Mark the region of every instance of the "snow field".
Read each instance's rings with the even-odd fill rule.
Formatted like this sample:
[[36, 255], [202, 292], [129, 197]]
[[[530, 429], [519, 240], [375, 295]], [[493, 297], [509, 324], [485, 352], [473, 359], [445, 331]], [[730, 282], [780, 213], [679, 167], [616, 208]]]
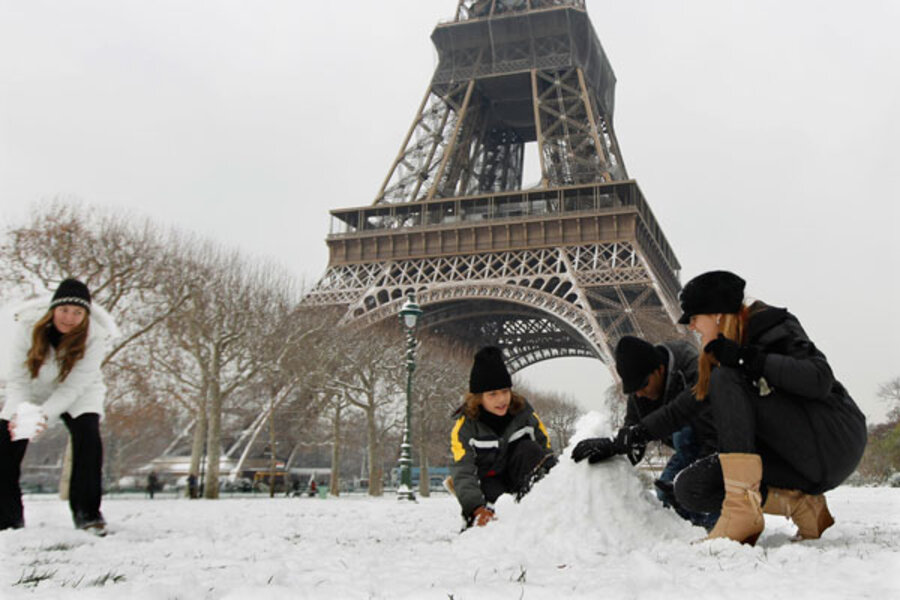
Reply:
[[[840, 488], [827, 495], [837, 522], [821, 540], [790, 543], [794, 528], [785, 518], [767, 516], [767, 527], [755, 548], [724, 540], [694, 543], [705, 534], [660, 506], [624, 458], [599, 465], [576, 464], [564, 455], [556, 468], [518, 505], [505, 495], [497, 505], [498, 520], [486, 527], [457, 534], [461, 521], [456, 500], [442, 494], [413, 503], [357, 496], [324, 499], [298, 498], [252, 498], [212, 500], [105, 498], [103, 508], [113, 534], [103, 539], [72, 529], [67, 504], [51, 496], [26, 497], [26, 529], [0, 532], [0, 598], [262, 599], [287, 598], [468, 599], [655, 598], [695, 600], [699, 598], [782, 598], [801, 599], [894, 598], [900, 593], [900, 488]], [[609, 433], [601, 418], [592, 412], [579, 423], [576, 439]]]

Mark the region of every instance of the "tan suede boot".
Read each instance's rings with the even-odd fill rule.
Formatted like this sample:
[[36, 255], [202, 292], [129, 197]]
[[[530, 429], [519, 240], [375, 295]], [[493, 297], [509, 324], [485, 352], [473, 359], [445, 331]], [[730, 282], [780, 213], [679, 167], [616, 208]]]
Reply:
[[725, 486], [725, 495], [720, 516], [713, 529], [706, 538], [711, 539], [725, 537], [739, 542], [754, 545], [764, 528], [764, 524], [759, 487], [762, 474], [762, 462], [758, 454], [728, 453], [719, 455]]
[[828, 508], [824, 494], [814, 495], [808, 495], [799, 490], [787, 490], [779, 488], [770, 487], [766, 501], [762, 508], [764, 513], [784, 516], [793, 521], [798, 526], [798, 530], [792, 540], [797, 541], [808, 539], [818, 539], [827, 528], [834, 524], [834, 520]]

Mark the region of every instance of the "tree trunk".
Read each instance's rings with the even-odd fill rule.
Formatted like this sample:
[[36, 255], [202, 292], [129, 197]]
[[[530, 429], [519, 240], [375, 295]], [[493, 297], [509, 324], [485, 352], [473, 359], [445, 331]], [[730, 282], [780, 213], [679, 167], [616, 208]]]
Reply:
[[72, 460], [73, 452], [71, 434], [67, 438], [67, 445], [63, 455], [59, 486], [59, 498], [62, 500], [68, 500], [70, 489], [72, 465]]
[[[420, 469], [419, 482], [419, 493], [421, 497], [430, 497], [430, 483], [428, 471], [428, 460], [425, 452], [420, 451], [419, 462]], [[423, 449], [423, 444], [419, 446]]]
[[270, 498], [274, 498], [275, 492], [275, 471], [277, 462], [276, 449], [275, 429], [274, 426], [274, 405], [273, 405], [268, 416], [269, 434], [269, 444], [271, 457], [270, 464], [269, 489], [269, 494]]
[[208, 499], [217, 499], [219, 495], [219, 471], [221, 451], [221, 432], [222, 400], [218, 382], [214, 381], [210, 386], [210, 407], [208, 419], [206, 479], [204, 485], [204, 497]]
[[[194, 426], [189, 474], [194, 476], [198, 486], [200, 483], [201, 461], [203, 457], [206, 440], [207, 430], [207, 420], [205, 408], [205, 402], [203, 402], [201, 407], [196, 415]], [[190, 497], [190, 486], [188, 486], [186, 494]]]
[[366, 408], [367, 433], [368, 443], [369, 479], [369, 489], [368, 494], [371, 496], [383, 496], [383, 485], [382, 481], [383, 469], [381, 464], [380, 451], [378, 440], [375, 407], [371, 405]]
[[426, 417], [424, 403], [420, 407], [416, 420], [417, 427], [414, 428], [415, 434], [415, 445], [418, 449], [418, 455], [420, 472], [419, 477], [419, 495], [422, 497], [430, 497], [430, 482], [428, 470], [428, 458], [426, 432]]
[[340, 472], [341, 450], [341, 420], [342, 406], [339, 401], [335, 406], [335, 411], [332, 430], [332, 454], [331, 458], [330, 493], [333, 496], [339, 496], [340, 492]]

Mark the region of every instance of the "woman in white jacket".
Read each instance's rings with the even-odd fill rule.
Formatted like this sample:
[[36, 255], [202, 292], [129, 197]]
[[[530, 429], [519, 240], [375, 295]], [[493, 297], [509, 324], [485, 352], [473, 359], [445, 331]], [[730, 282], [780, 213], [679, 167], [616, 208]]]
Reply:
[[[100, 511], [101, 493], [102, 447], [99, 424], [103, 411], [105, 389], [100, 368], [109, 342], [119, 334], [112, 317], [98, 305], [92, 305], [89, 291], [85, 283], [69, 278], [60, 284], [48, 306], [46, 301], [29, 301], [15, 312], [17, 326], [10, 339], [10, 372], [7, 384], [5, 405], [0, 413], [0, 529], [23, 527], [24, 523], [19, 479], [21, 462], [30, 436], [38, 434], [57, 418], [61, 419], [69, 430], [72, 442], [72, 468], [69, 492], [69, 501], [76, 527], [101, 535], [105, 533], [105, 522]], [[26, 425], [28, 409], [35, 410], [34, 405], [38, 405], [38, 424], [35, 429]]]

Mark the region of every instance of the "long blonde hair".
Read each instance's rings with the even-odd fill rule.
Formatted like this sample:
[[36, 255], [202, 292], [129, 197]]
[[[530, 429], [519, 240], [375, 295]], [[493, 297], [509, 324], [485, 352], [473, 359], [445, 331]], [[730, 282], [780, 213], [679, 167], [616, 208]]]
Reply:
[[[67, 334], [63, 334], [56, 351], [56, 358], [59, 369], [58, 381], [63, 382], [71, 371], [77, 361], [84, 357], [85, 353], [89, 327], [89, 313], [86, 313], [82, 322]], [[32, 345], [28, 352], [25, 363], [33, 380], [37, 377], [45, 361], [51, 344], [49, 336], [53, 318], [53, 311], [51, 308], [35, 325], [32, 331]]]
[[[465, 394], [462, 412], [471, 419], [478, 419], [482, 408], [482, 393], [473, 393], [469, 392]], [[509, 414], [515, 414], [522, 410], [525, 406], [525, 398], [511, 390], [511, 397], [509, 409]]]
[[[719, 332], [725, 337], [740, 344], [745, 343], [746, 327], [749, 316], [749, 310], [746, 306], [742, 306], [739, 312], [723, 314], [721, 321], [718, 325]], [[719, 363], [712, 354], [704, 352], [702, 347], [698, 357], [698, 381], [692, 389], [697, 400], [704, 400], [707, 396], [712, 367]]]

